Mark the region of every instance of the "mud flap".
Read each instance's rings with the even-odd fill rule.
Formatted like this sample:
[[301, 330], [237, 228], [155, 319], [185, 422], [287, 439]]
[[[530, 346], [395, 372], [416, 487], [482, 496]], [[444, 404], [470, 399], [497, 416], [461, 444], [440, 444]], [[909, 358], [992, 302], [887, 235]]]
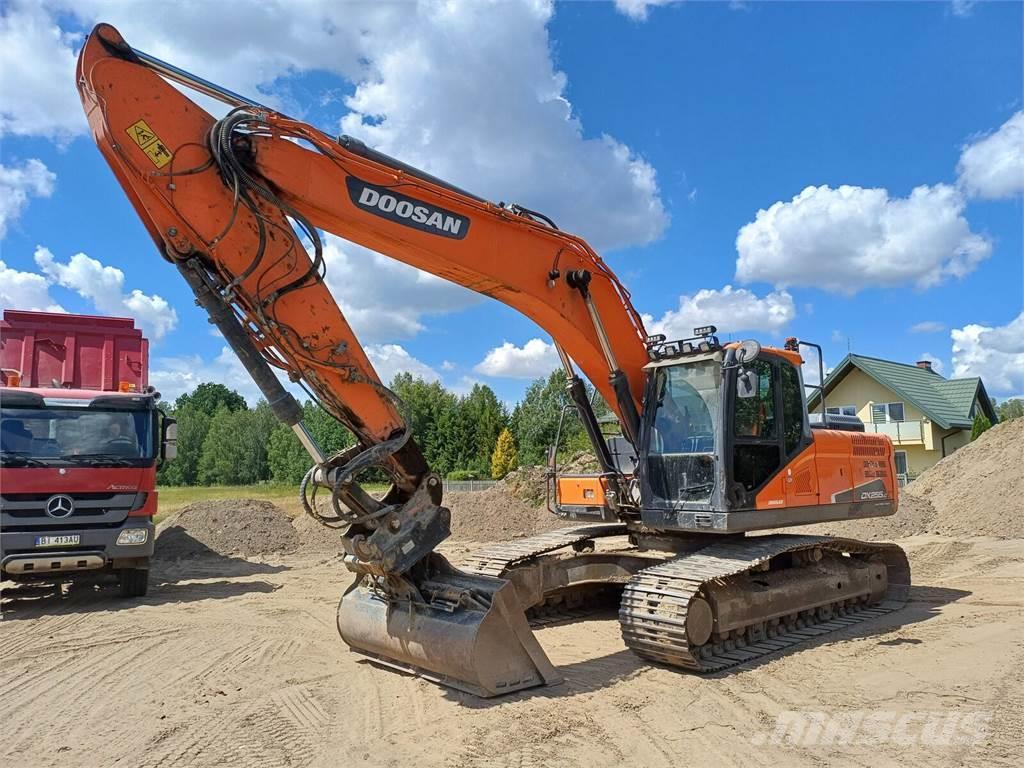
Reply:
[[562, 682], [531, 630], [513, 584], [507, 580], [459, 571], [438, 555], [432, 553], [430, 576], [417, 585], [424, 596], [432, 596], [422, 601], [391, 596], [371, 576], [358, 579], [343, 595], [337, 613], [338, 630], [349, 647], [374, 661], [477, 696], [490, 697], [537, 686]]

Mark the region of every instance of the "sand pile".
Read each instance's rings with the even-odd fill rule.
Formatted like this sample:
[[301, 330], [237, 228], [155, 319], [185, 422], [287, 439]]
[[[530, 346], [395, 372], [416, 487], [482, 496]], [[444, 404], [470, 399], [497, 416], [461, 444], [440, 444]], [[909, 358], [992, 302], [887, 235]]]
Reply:
[[929, 533], [952, 537], [989, 536], [1001, 538], [1024, 538], [1024, 418], [994, 426], [976, 440], [942, 460], [901, 490], [899, 509], [895, 516], [844, 523], [830, 523], [793, 529], [801, 532], [822, 533], [868, 539], [893, 538]]
[[343, 529], [328, 528], [300, 509], [292, 524], [301, 542], [303, 551], [328, 552], [341, 553], [341, 536]]
[[185, 507], [161, 525], [156, 544], [156, 558], [168, 559], [200, 556], [208, 554], [254, 556], [292, 552], [300, 548], [300, 538], [287, 514], [272, 502], [252, 499], [226, 499], [197, 502]]
[[972, 442], [939, 462], [906, 487], [906, 495], [930, 502], [936, 513], [936, 532], [951, 535], [981, 535], [1005, 538], [1024, 538], [1024, 420], [1020, 418], [996, 425]]
[[[552, 530], [572, 524], [549, 513], [544, 506], [543, 479], [541, 481], [538, 504], [525, 501], [510, 490], [509, 486], [500, 483], [484, 491], [472, 492], [450, 492], [445, 495], [443, 503], [452, 511], [452, 540], [459, 541], [487, 542], [518, 538]], [[529, 495], [530, 500], [538, 498], [535, 488]], [[518, 487], [517, 493], [529, 489], [525, 484]]]
[[544, 505], [546, 497], [546, 480], [547, 468], [539, 466], [525, 466], [512, 471], [500, 482], [495, 487], [500, 488], [501, 492], [526, 504], [535, 507]]

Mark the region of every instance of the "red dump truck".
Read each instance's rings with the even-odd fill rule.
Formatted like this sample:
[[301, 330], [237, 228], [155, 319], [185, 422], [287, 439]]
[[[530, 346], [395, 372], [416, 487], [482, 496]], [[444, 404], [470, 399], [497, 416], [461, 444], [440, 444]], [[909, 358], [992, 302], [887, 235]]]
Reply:
[[149, 563], [154, 547], [154, 516], [157, 510], [156, 473], [159, 462], [173, 458], [176, 451], [176, 426], [158, 407], [159, 396], [148, 383], [148, 342], [131, 319], [6, 310], [0, 323], [0, 571], [4, 580], [61, 581], [104, 572], [118, 575], [122, 597], [137, 597], [147, 592]]

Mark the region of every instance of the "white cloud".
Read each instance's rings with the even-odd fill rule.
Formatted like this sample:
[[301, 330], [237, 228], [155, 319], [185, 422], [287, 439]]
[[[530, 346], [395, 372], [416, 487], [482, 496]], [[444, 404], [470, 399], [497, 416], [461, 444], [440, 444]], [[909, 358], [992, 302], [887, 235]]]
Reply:
[[670, 339], [691, 337], [695, 327], [714, 324], [720, 333], [743, 331], [777, 332], [796, 317], [795, 303], [787, 291], [772, 292], [761, 299], [751, 290], [727, 285], [719, 290], [701, 289], [695, 295], [681, 295], [677, 309], [667, 311], [661, 318], [656, 320], [650, 315], [643, 316], [645, 326], [650, 334], [663, 333]]
[[[198, 355], [170, 356], [153, 359], [151, 366], [150, 382], [161, 394], [164, 401], [171, 402], [205, 382], [220, 383], [241, 394], [251, 406], [255, 406], [263, 395], [231, 349], [225, 345], [214, 359], [206, 360]], [[428, 381], [439, 380], [438, 375], [428, 366], [410, 355], [399, 345], [371, 345], [366, 347], [367, 355], [385, 384], [390, 383], [396, 373], [407, 371]], [[296, 384], [289, 381], [275, 370], [281, 383], [301, 402], [308, 399], [308, 395]]]
[[939, 321], [933, 321], [932, 320], [919, 322], [910, 327], [910, 332], [915, 333], [932, 333], [944, 331], [946, 329], [946, 325]]
[[86, 130], [87, 124], [75, 87], [75, 46], [81, 36], [63, 32], [54, 19], [37, 0], [8, 0], [0, 15], [0, 135], [35, 135], [48, 137], [63, 143]]
[[[54, 191], [56, 176], [44, 163], [37, 159], [30, 159], [19, 165], [0, 165], [0, 240], [5, 237], [8, 225], [16, 221], [28, 204], [30, 197], [50, 197]], [[7, 74], [0, 78], [0, 83], [7, 79]], [[2, 135], [2, 123], [0, 123], [0, 135]], [[3, 66], [0, 62], [0, 72]]]
[[972, 233], [963, 215], [965, 200], [952, 185], [917, 186], [907, 198], [891, 198], [885, 189], [842, 186], [836, 189], [809, 186], [789, 202], [776, 202], [766, 210], [759, 210], [754, 221], [741, 228], [737, 237], [737, 278], [743, 282], [766, 281], [781, 287], [800, 285], [816, 286], [839, 293], [853, 294], [869, 286], [893, 286], [911, 283], [922, 289], [969, 274], [991, 254], [992, 244], [982, 236]]
[[34, 255], [35, 261], [49, 281], [74, 291], [84, 298], [90, 300], [99, 311], [107, 314], [133, 317], [151, 340], [158, 340], [178, 325], [176, 311], [159, 294], [148, 295], [137, 289], [124, 293], [125, 274], [118, 268], [106, 266], [82, 253], [75, 254], [67, 263], [59, 263], [47, 248], [38, 246]]
[[645, 21], [648, 16], [648, 10], [652, 7], [667, 5], [676, 2], [680, 0], [615, 0], [615, 6], [617, 10], [634, 20], [639, 21]]
[[1018, 111], [995, 131], [970, 143], [964, 147], [958, 164], [959, 182], [969, 196], [992, 199], [1015, 197], [1024, 193], [1024, 111]]
[[960, 17], [967, 17], [972, 14], [974, 5], [976, 4], [976, 0], [951, 0], [951, 10], [954, 15]]
[[846, 337], [842, 331], [838, 329], [834, 329], [831, 334], [831, 339], [832, 343], [837, 344], [841, 343]]
[[[669, 224], [652, 166], [625, 145], [609, 136], [587, 137], [566, 96], [567, 77], [554, 68], [547, 28], [554, 7], [550, 1], [439, 3], [338, 3], [333, 0], [310, 0], [297, 14], [293, 3], [282, 0], [236, 0], [231, 5], [233, 24], [211, 24], [208, 14], [182, 11], [176, 3], [150, 4], [142, 14], [137, 3], [122, 0], [48, 0], [41, 7], [26, 4], [11, 11], [6, 40], [22, 57], [30, 87], [13, 89], [3, 100], [9, 130], [46, 135], [83, 131], [84, 124], [69, 66], [73, 65], [75, 39], [59, 33], [54, 21], [60, 13], [87, 26], [100, 19], [115, 24], [130, 44], [224, 86], [300, 114], [303, 108], [288, 95], [288, 78], [308, 71], [325, 71], [356, 85], [341, 127], [374, 147], [491, 199], [519, 203], [549, 215], [564, 228], [589, 238], [596, 247], [605, 249], [643, 244], [659, 238]], [[20, 26], [35, 23], [34, 48], [18, 40]], [[50, 115], [71, 115], [55, 126], [43, 118]], [[46, 74], [35, 78], [36, 66]]]
[[410, 355], [402, 346], [395, 344], [384, 344], [382, 345], [368, 345], [365, 350], [370, 361], [376, 370], [379, 378], [385, 385], [389, 384], [398, 373], [409, 373], [414, 377], [423, 379], [427, 381], [440, 381], [440, 375], [428, 365]]
[[457, 367], [455, 363], [448, 360], [444, 360], [441, 364], [441, 370], [448, 372], [453, 371]]
[[[221, 384], [241, 394], [250, 406], [255, 406], [263, 395], [231, 349], [225, 345], [215, 358], [208, 361], [197, 355], [159, 357], [152, 360], [149, 381], [161, 394], [163, 402], [173, 403], [180, 395], [191, 392], [199, 384], [208, 382]], [[301, 401], [309, 397], [298, 387], [278, 373], [278, 378], [292, 394]]]
[[482, 385], [487, 386], [484, 382], [474, 377], [464, 376], [459, 377], [459, 380], [452, 384], [449, 384], [447, 388], [455, 394], [459, 396], [468, 396], [476, 385]]
[[1008, 394], [1024, 391], [1024, 311], [1016, 317], [1005, 325], [994, 327], [972, 324], [951, 331], [953, 373], [955, 377], [981, 376], [989, 393]]
[[944, 373], [945, 366], [942, 360], [928, 352], [924, 352], [919, 355], [918, 360], [922, 361], [926, 361], [931, 363], [932, 370], [941, 375]]
[[480, 296], [464, 288], [331, 235], [327, 235], [324, 242], [326, 284], [362, 343], [372, 343], [412, 337], [424, 330], [423, 318], [430, 315], [457, 311], [482, 300]]
[[9, 267], [0, 259], [0, 308], [9, 309], [55, 312], [65, 312], [63, 308], [49, 296], [49, 283], [44, 276], [31, 272], [23, 272]]
[[483, 360], [474, 367], [474, 371], [487, 376], [530, 379], [546, 376], [561, 364], [553, 344], [534, 338], [520, 348], [509, 342], [505, 342], [500, 346], [489, 351]]
[[668, 223], [653, 168], [628, 147], [607, 135], [588, 139], [566, 96], [567, 77], [554, 68], [546, 26], [553, 11], [549, 2], [421, 4], [408, 10], [408, 29], [370, 29], [369, 69], [346, 104], [353, 111], [340, 122], [343, 130], [386, 152], [492, 200], [520, 203], [551, 216], [563, 229], [583, 235], [600, 250], [647, 243], [660, 237]]

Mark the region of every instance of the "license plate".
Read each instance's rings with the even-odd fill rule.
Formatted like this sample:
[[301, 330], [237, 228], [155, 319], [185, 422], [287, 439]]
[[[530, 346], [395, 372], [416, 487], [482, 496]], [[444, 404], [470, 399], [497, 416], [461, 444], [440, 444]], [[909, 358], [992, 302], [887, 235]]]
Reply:
[[80, 544], [80, 535], [77, 534], [73, 535], [61, 535], [39, 536], [35, 537], [35, 547], [50, 547], [73, 546]]

